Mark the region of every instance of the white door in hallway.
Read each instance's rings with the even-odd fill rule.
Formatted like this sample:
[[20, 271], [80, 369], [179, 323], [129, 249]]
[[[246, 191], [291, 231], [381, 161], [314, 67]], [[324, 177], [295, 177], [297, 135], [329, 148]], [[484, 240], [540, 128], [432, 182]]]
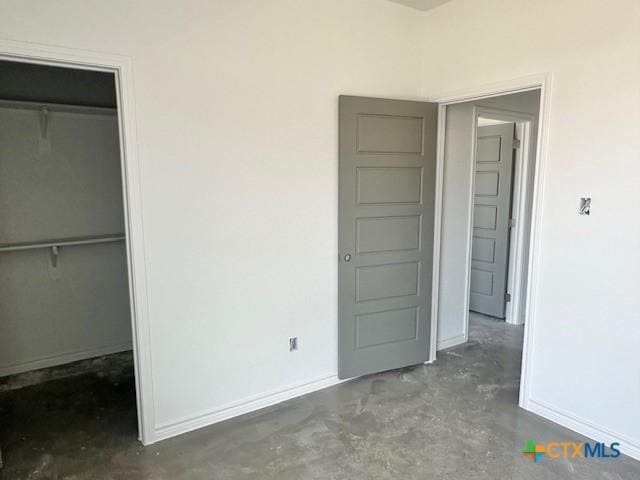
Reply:
[[512, 184], [514, 123], [478, 127], [475, 167], [472, 250], [470, 289], [470, 310], [495, 317], [505, 318], [506, 291], [509, 247], [509, 226]]

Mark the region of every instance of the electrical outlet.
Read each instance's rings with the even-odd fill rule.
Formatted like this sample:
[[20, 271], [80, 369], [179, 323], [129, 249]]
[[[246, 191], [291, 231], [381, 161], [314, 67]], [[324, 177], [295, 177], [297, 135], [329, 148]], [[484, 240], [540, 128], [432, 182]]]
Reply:
[[291, 337], [289, 340], [289, 349], [291, 352], [299, 350], [298, 349], [298, 337]]
[[591, 198], [589, 197], [583, 197], [580, 199], [579, 210], [579, 214], [582, 215], [590, 215], [591, 202]]

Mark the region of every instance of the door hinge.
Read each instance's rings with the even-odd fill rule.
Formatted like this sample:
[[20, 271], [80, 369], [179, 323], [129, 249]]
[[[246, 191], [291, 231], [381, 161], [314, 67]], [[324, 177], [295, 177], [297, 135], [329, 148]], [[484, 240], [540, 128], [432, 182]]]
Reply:
[[513, 149], [517, 149], [521, 147], [521, 141], [518, 139], [513, 139]]
[[511, 294], [509, 293], [505, 293], [505, 301], [507, 302], [511, 302]]
[[510, 218], [508, 222], [508, 227], [511, 228], [515, 228], [516, 226], [516, 219], [514, 218]]

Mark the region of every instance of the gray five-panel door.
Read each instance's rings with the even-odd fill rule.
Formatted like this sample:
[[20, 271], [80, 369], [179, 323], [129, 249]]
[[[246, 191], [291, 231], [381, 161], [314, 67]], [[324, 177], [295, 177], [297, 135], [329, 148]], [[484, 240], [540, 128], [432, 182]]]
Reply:
[[509, 241], [509, 223], [511, 203], [513, 156], [514, 123], [480, 127], [477, 132], [474, 195], [472, 253], [470, 287], [470, 310], [500, 318], [505, 318], [505, 310]]
[[425, 362], [429, 358], [434, 219], [434, 196], [436, 153], [437, 105], [431, 103], [341, 96], [339, 127], [340, 139], [339, 162], [339, 378], [347, 378]]

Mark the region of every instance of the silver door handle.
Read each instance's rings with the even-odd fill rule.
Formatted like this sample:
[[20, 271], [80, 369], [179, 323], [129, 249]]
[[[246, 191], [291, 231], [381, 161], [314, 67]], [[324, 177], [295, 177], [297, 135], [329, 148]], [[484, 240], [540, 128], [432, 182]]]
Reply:
[[351, 259], [351, 254], [345, 254], [344, 259], [345, 262], [349, 262]]

